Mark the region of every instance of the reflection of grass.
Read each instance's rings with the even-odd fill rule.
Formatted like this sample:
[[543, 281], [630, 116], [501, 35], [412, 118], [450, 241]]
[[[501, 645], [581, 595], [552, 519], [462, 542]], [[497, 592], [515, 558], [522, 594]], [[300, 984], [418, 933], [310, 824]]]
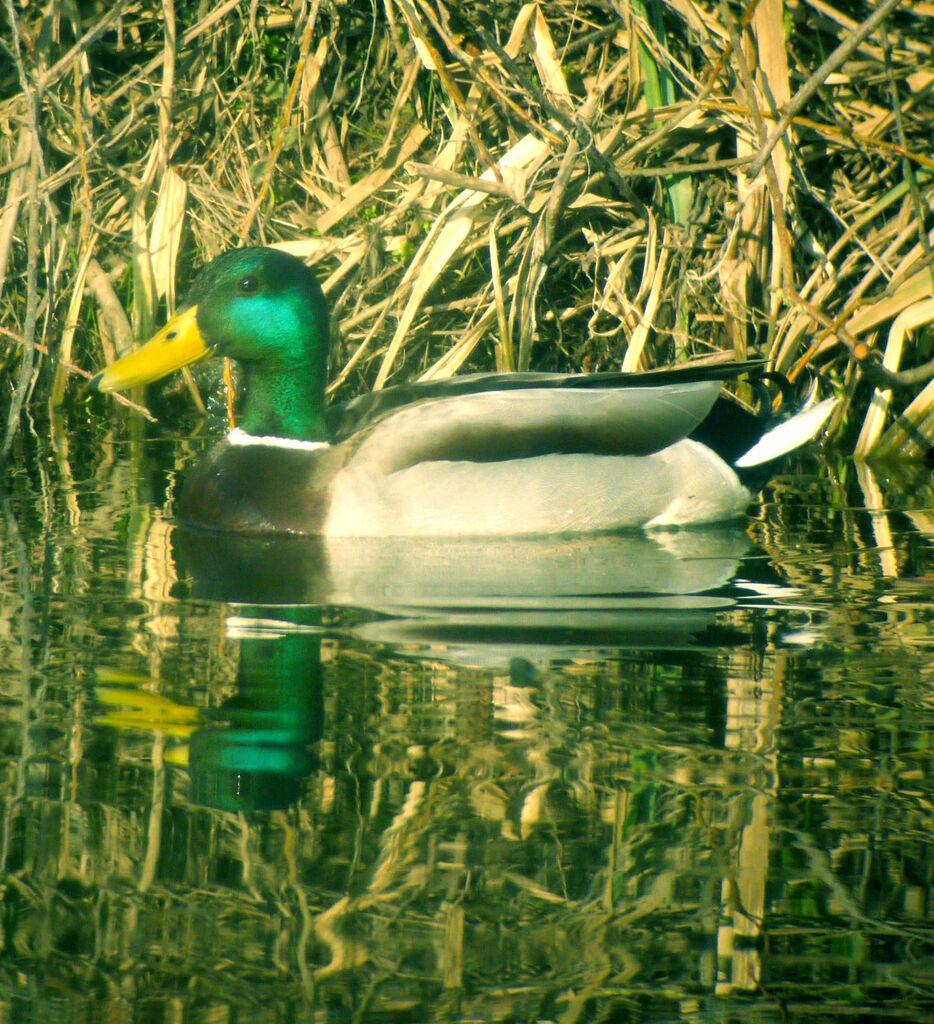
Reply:
[[[162, 867], [148, 894], [133, 892], [134, 870], [146, 846], [144, 807], [154, 776], [142, 760], [137, 782], [111, 810], [120, 828], [96, 835], [93, 808], [45, 817], [48, 859], [69, 865], [64, 839], [84, 852], [85, 871], [106, 881], [97, 941], [106, 948], [145, 950], [162, 942], [160, 958], [104, 960], [101, 967], [115, 977], [144, 976], [152, 1005], [173, 997], [182, 976], [191, 975], [181, 999], [249, 1006], [249, 988], [231, 984], [231, 976], [263, 985], [268, 1005], [325, 998], [351, 1012], [382, 1014], [401, 1004], [417, 1014], [436, 1004], [443, 979], [461, 1002], [438, 1019], [493, 1019], [507, 1011], [516, 1019], [537, 1019], [543, 1005], [566, 1004], [570, 992], [593, 1012], [619, 1004], [659, 1007], [709, 991], [718, 968], [712, 954], [722, 915], [720, 880], [736, 871], [750, 804], [760, 790], [746, 782], [768, 766], [762, 754], [710, 748], [703, 703], [686, 713], [683, 687], [634, 681], [616, 660], [579, 662], [569, 674], [548, 672], [526, 688], [539, 712], [521, 739], [498, 740], [485, 673], [392, 658], [352, 645], [329, 662], [327, 760], [293, 814], [243, 820], [186, 806], [181, 793], [174, 798]], [[761, 862], [781, 916], [779, 937], [769, 939], [769, 990], [801, 1002], [857, 997], [868, 1007], [886, 969], [867, 960], [852, 918], [822, 915], [818, 905], [838, 889], [863, 912], [858, 875], [835, 875], [830, 860], [815, 866], [810, 856]], [[910, 870], [911, 858], [890, 844], [902, 827], [898, 801], [890, 806], [877, 854]], [[849, 771], [840, 760], [832, 775], [807, 774], [816, 796], [837, 794]], [[21, 929], [44, 920], [43, 906], [13, 901]], [[785, 798], [772, 777], [774, 814], [794, 814], [803, 801]], [[688, 682], [723, 660], [714, 652], [681, 671]], [[76, 986], [83, 962], [64, 958], [58, 971]], [[100, 765], [93, 751], [73, 764], [80, 777]], [[839, 970], [863, 974], [865, 984], [840, 985]], [[303, 987], [296, 956], [317, 981]], [[196, 871], [195, 890], [182, 897], [185, 875]], [[219, 960], [235, 965], [215, 975], [204, 967]], [[63, 922], [75, 921], [81, 904], [73, 898]], [[815, 836], [826, 842], [826, 822], [814, 822]], [[52, 881], [39, 886], [50, 902], [56, 899]], [[40, 805], [28, 801], [21, 813], [36, 815]], [[125, 759], [111, 770], [125, 773], [133, 762]], [[819, 943], [826, 956], [807, 955]], [[275, 948], [279, 969], [266, 957]]]
[[[849, 22], [809, 11], [758, 4], [741, 24], [726, 4], [573, 5], [562, 1], [465, 9], [395, 0], [384, 5], [317, 6], [307, 20], [283, 6], [177, 7], [126, 12], [116, 5], [92, 25], [65, 11], [48, 32], [28, 6], [9, 35], [14, 56], [1, 99], [9, 129], [0, 145], [0, 185], [8, 201], [0, 222], [0, 300], [8, 393], [39, 410], [49, 396], [75, 419], [84, 414], [67, 366], [93, 371], [164, 317], [198, 264], [222, 249], [246, 242], [289, 243], [318, 266], [338, 313], [332, 376], [342, 394], [406, 378], [497, 366], [572, 369], [646, 365], [737, 351], [764, 354], [795, 377], [812, 368], [847, 394], [853, 428], [862, 416], [867, 394], [854, 388], [848, 345], [873, 345], [901, 313], [917, 335], [931, 319], [916, 307], [930, 292], [920, 231], [934, 180], [927, 152], [930, 118], [922, 18], [905, 19], [885, 38], [872, 32], [850, 60], [814, 71], [855, 30]], [[821, 87], [795, 117], [773, 155], [776, 178], [750, 185], [742, 175], [802, 83]], [[898, 369], [915, 366], [930, 354], [909, 336], [888, 359]], [[901, 411], [925, 383], [914, 379], [895, 392], [890, 406]], [[928, 433], [929, 395], [910, 409], [912, 427]], [[903, 450], [903, 433], [895, 432], [882, 446]], [[28, 345], [46, 344], [59, 365]]]
[[[190, 602], [161, 589], [142, 601], [161, 543], [157, 528], [143, 551], [91, 535], [76, 540], [60, 525], [78, 507], [90, 522], [114, 515], [114, 500], [48, 493], [52, 518], [23, 520], [20, 571], [6, 579], [5, 609], [27, 580], [35, 607], [48, 607], [48, 617], [7, 619], [4, 742], [10, 768], [3, 777], [1, 829], [14, 838], [5, 855], [7, 929], [21, 979], [43, 975], [101, 1017], [109, 992], [144, 988], [153, 1012], [215, 1005], [244, 1016], [261, 988], [265, 1007], [328, 1007], [334, 1021], [405, 1013], [418, 1020], [604, 1018], [628, 1012], [671, 1016], [690, 999], [723, 1004], [738, 1019], [778, 997], [817, 1015], [830, 1000], [869, 1015], [881, 1004], [920, 1014], [934, 992], [913, 958], [932, 938], [923, 907], [930, 828], [924, 811], [932, 770], [924, 612], [908, 577], [887, 583], [854, 500], [817, 501], [824, 480], [785, 476], [754, 528], [774, 567], [797, 588], [781, 601], [722, 613], [733, 646], [690, 650], [598, 650], [489, 672], [370, 646], [338, 631], [325, 643], [325, 727], [320, 764], [294, 810], [237, 816], [194, 806], [186, 799], [186, 775], [165, 762], [162, 743], [144, 733], [97, 729], [73, 665], [76, 649], [92, 664], [121, 663], [160, 683], [126, 691], [150, 715], [182, 706], [222, 706], [236, 693], [238, 643], [224, 636], [224, 608]], [[49, 622], [42, 700], [10, 683]], [[28, 552], [60, 551], [62, 571], [52, 579]], [[803, 651], [783, 644], [783, 631], [808, 627], [817, 635]], [[138, 584], [124, 591], [129, 567], [141, 566]], [[892, 521], [900, 550], [912, 542]], [[115, 688], [134, 676], [107, 676]]]

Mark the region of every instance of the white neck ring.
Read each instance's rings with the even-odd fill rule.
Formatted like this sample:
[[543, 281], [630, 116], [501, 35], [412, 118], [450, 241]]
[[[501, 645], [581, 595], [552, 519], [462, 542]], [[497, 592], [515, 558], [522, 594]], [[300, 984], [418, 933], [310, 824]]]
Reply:
[[258, 436], [247, 433], [239, 428], [235, 428], [227, 434], [227, 439], [230, 444], [236, 446], [259, 445], [283, 449], [311, 451], [329, 447], [328, 442], [320, 441], [312, 441], [272, 436]]

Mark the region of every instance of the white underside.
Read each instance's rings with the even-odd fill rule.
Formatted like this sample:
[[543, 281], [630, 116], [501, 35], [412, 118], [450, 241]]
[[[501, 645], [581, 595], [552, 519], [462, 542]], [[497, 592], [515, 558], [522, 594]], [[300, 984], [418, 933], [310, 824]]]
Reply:
[[330, 536], [513, 536], [552, 533], [583, 533], [631, 528], [656, 528], [716, 522], [741, 514], [752, 498], [733, 470], [707, 447], [687, 439], [648, 456], [552, 455], [490, 463], [430, 461], [375, 478], [364, 464], [355, 470], [353, 461], [334, 478], [331, 505], [322, 532]]

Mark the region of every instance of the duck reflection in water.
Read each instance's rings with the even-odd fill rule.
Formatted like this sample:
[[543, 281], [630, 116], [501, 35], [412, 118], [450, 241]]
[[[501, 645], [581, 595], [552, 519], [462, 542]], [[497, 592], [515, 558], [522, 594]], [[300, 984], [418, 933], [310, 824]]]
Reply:
[[101, 672], [94, 695], [108, 710], [96, 716], [100, 725], [165, 732], [184, 742], [173, 749], [166, 759], [187, 766], [190, 778], [190, 797], [192, 802], [228, 811], [287, 808], [299, 798], [303, 781], [318, 766], [314, 748], [323, 735], [323, 700], [320, 609], [308, 607], [259, 608], [245, 606], [226, 620], [227, 636], [239, 640], [239, 659], [235, 694], [220, 707], [207, 709], [181, 705]]
[[[286, 807], [298, 800], [304, 780], [317, 767], [313, 748], [325, 733], [321, 647], [324, 631], [349, 634], [363, 641], [430, 652], [433, 658], [474, 666], [531, 668], [577, 652], [599, 648], [693, 651], [730, 641], [716, 617], [750, 589], [765, 560], [749, 558], [750, 537], [735, 523], [710, 528], [649, 535], [638, 533], [566, 538], [373, 540], [233, 537], [176, 528], [172, 539], [178, 577], [193, 598], [234, 605], [225, 622], [226, 635], [240, 644], [236, 695], [216, 710], [200, 712], [186, 736], [192, 800], [227, 810]], [[127, 693], [98, 689], [106, 704], [127, 703]]]

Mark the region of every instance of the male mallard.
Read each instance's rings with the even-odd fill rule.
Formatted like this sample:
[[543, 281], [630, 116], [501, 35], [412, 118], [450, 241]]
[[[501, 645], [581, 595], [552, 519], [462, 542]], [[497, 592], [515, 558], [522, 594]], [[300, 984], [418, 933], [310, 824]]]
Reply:
[[484, 374], [386, 389], [326, 410], [325, 394], [329, 332], [328, 306], [313, 273], [298, 258], [270, 248], [245, 248], [225, 253], [201, 270], [181, 311], [144, 347], [108, 367], [95, 380], [100, 390], [111, 391], [155, 380], [193, 361], [212, 355], [232, 357], [243, 367], [245, 397], [241, 425], [216, 446], [188, 478], [177, 508], [181, 521], [242, 534], [278, 532], [339, 536], [506, 535], [585, 532], [709, 523], [741, 514], [753, 498], [744, 481], [750, 469], [810, 440], [829, 415], [832, 402], [824, 402], [782, 424], [739, 458], [765, 426], [720, 394], [722, 382], [749, 367], [743, 364], [629, 375]]

